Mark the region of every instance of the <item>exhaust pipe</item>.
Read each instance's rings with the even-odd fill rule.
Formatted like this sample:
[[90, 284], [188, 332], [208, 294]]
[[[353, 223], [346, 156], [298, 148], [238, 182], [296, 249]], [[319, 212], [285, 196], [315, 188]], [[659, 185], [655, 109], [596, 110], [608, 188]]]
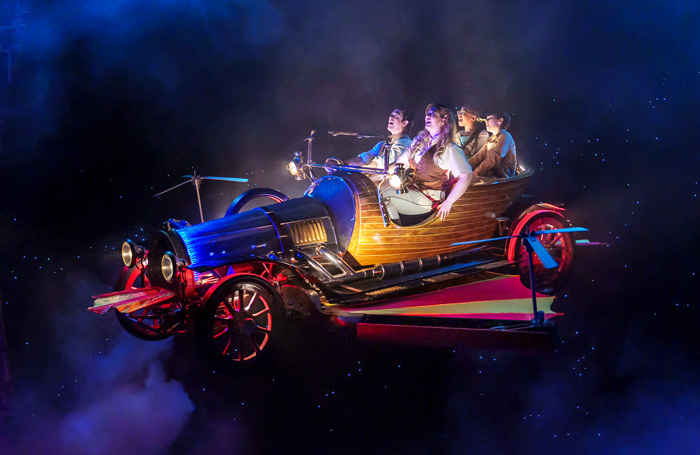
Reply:
[[313, 261], [312, 267], [323, 274], [326, 282], [339, 283], [345, 283], [372, 278], [382, 279], [416, 273], [422, 271], [431, 269], [454, 262], [459, 259], [479, 252], [482, 248], [474, 248], [453, 253], [448, 253], [405, 261], [376, 265], [371, 268], [356, 271], [349, 266], [345, 261], [323, 245], [318, 245], [316, 249], [318, 254], [322, 256], [340, 270], [343, 273], [336, 275], [332, 275], [328, 272], [319, 264], [307, 255], [303, 254], [304, 258], [308, 261]]

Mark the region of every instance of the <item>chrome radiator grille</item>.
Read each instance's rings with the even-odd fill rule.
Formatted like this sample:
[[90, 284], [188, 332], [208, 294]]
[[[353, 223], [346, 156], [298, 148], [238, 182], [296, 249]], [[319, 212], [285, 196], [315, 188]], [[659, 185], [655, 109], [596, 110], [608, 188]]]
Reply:
[[295, 245], [300, 246], [318, 243], [324, 243], [328, 240], [325, 228], [321, 220], [315, 219], [317, 220], [307, 220], [299, 222], [294, 222], [287, 224], [293, 241]]

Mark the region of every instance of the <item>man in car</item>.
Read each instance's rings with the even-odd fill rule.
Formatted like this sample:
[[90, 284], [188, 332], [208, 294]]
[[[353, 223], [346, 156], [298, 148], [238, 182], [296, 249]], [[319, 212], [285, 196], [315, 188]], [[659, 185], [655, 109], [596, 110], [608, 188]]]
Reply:
[[382, 141], [378, 143], [370, 150], [348, 161], [349, 165], [373, 167], [379, 169], [384, 169], [384, 161], [386, 152], [384, 151], [385, 145], [388, 149], [389, 164], [393, 164], [396, 160], [411, 144], [411, 139], [408, 134], [413, 124], [414, 117], [413, 113], [402, 107], [396, 107], [389, 116], [387, 129], [391, 134], [386, 141]]
[[504, 112], [492, 113], [487, 116], [486, 123], [486, 129], [492, 135], [481, 148], [468, 161], [473, 170], [474, 176], [492, 177], [503, 178], [515, 176], [516, 168], [516, 149], [514, 141], [511, 135], [506, 130], [510, 123], [510, 115]]
[[464, 128], [458, 132], [458, 136], [456, 142], [463, 150], [467, 158], [469, 158], [479, 151], [489, 138], [489, 133], [485, 130], [477, 110], [467, 105], [463, 105], [461, 109], [457, 112], [457, 120], [458, 126]]

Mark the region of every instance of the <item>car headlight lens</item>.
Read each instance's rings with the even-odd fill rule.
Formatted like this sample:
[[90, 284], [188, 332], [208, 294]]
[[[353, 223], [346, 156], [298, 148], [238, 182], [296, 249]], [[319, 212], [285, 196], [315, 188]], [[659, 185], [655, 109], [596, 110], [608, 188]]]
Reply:
[[125, 241], [122, 245], [121, 249], [121, 253], [122, 259], [126, 267], [131, 267], [133, 263], [133, 253], [130, 245], [128, 241]]
[[296, 163], [293, 159], [288, 165], [287, 168], [291, 174], [291, 175], [296, 176], [297, 176], [298, 172], [298, 168]]
[[396, 190], [400, 190], [402, 188], [403, 184], [403, 178], [398, 174], [391, 174], [389, 178], [389, 182], [390, 186]]
[[302, 180], [306, 177], [304, 169], [304, 165], [302, 156], [302, 152], [296, 151], [294, 154], [294, 159], [288, 164], [287, 168], [291, 174], [295, 177], [295, 180]]
[[175, 278], [177, 274], [177, 260], [175, 256], [172, 252], [168, 251], [162, 256], [161, 261], [161, 271], [164, 278], [167, 282], [172, 282]]
[[143, 257], [144, 253], [144, 249], [128, 238], [122, 245], [121, 249], [121, 253], [122, 259], [124, 263], [127, 267], [131, 267], [135, 265], [137, 259]]

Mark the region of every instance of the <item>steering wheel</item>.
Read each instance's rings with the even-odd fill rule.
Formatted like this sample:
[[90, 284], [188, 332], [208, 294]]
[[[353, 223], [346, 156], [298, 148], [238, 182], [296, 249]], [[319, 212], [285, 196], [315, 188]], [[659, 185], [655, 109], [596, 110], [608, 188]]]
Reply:
[[345, 161], [338, 158], [332, 157], [330, 157], [326, 159], [325, 164], [327, 166], [331, 166], [330, 168], [326, 166], [325, 170], [330, 174], [334, 173], [337, 170], [332, 167], [344, 166], [348, 164]]
[[342, 166], [347, 165], [347, 162], [338, 158], [332, 157], [330, 157], [326, 159], [325, 164], [329, 166]]

